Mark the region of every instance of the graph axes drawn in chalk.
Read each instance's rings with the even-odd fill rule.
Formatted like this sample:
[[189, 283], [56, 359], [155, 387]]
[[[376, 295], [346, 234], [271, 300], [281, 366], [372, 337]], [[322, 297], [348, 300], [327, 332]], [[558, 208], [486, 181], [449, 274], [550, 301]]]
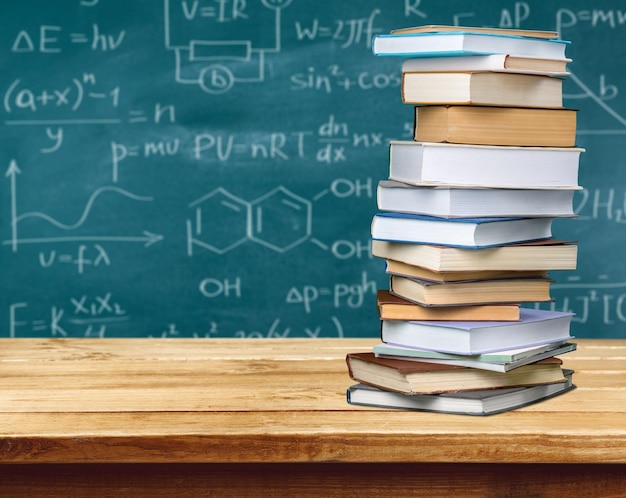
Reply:
[[85, 224], [93, 206], [98, 197], [104, 193], [111, 192], [138, 202], [152, 202], [154, 197], [137, 195], [118, 187], [102, 187], [95, 190], [89, 198], [81, 215], [75, 223], [67, 224], [61, 222], [44, 213], [35, 211], [18, 214], [17, 201], [17, 177], [22, 173], [16, 161], [12, 159], [4, 176], [9, 179], [10, 185], [11, 239], [2, 241], [3, 245], [10, 245], [13, 252], [17, 252], [18, 246], [25, 244], [36, 244], [70, 242], [93, 242], [142, 243], [146, 248], [164, 239], [162, 235], [153, 233], [147, 230], [142, 230], [138, 235], [78, 235], [20, 238], [18, 234], [18, 224], [27, 219], [38, 218], [64, 231], [71, 231], [79, 228]]

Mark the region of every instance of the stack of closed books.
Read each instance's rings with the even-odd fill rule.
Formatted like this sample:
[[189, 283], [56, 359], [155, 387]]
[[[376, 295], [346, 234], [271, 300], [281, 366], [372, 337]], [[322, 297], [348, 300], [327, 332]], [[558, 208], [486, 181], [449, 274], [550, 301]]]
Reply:
[[414, 140], [390, 142], [389, 178], [378, 183], [378, 213], [372, 221], [372, 254], [386, 260], [390, 286], [377, 292], [382, 341], [372, 351], [347, 354], [349, 376], [359, 383], [348, 388], [347, 397], [350, 404], [470, 414], [488, 414], [507, 411], [572, 390], [572, 371], [565, 368], [559, 356], [575, 349], [570, 332], [572, 313], [539, 309], [539, 303], [552, 301], [550, 272], [577, 268], [577, 242], [554, 239], [551, 225], [556, 218], [574, 216], [573, 197], [577, 189], [580, 149], [575, 146], [577, 111], [563, 107], [562, 86], [567, 73], [566, 44], [552, 32], [425, 26], [374, 36], [373, 49], [376, 55], [403, 57], [401, 92], [402, 101], [414, 107]]

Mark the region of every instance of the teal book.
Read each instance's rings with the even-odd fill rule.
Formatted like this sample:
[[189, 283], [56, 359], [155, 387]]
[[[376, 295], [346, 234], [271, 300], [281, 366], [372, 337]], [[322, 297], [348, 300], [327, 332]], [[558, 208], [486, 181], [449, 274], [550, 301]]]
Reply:
[[499, 54], [497, 53], [546, 59], [565, 59], [565, 50], [569, 42], [565, 40], [556, 40], [488, 33], [464, 32], [431, 32], [429, 33], [396, 33], [375, 35], [372, 41], [372, 50], [375, 55], [384, 56], [399, 56], [407, 58]]

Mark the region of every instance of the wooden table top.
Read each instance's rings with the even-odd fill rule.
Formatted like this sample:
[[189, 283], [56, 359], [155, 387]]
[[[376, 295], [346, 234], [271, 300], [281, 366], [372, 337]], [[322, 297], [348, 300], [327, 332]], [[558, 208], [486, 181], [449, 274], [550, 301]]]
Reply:
[[562, 356], [565, 367], [575, 370], [574, 379], [577, 389], [558, 397], [511, 412], [484, 417], [363, 408], [346, 404], [345, 390], [351, 385], [344, 359], [347, 352], [370, 351], [376, 339], [2, 339], [0, 350], [0, 463], [98, 462], [103, 463], [146, 462], [221, 462], [226, 463], [369, 462], [626, 463], [626, 340], [578, 340], [578, 350]]

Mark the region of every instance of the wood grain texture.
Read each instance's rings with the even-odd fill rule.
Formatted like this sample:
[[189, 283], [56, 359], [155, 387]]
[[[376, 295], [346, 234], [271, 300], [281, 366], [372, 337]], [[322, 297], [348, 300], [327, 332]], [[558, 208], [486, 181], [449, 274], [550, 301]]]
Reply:
[[107, 496], [158, 497], [165, 496], [196, 497], [213, 496], [221, 498], [262, 497], [372, 497], [391, 496], [395, 498], [420, 496], [477, 498], [496, 497], [623, 498], [626, 487], [626, 466], [561, 465], [451, 464], [396, 464], [375, 463], [369, 464], [246, 464], [243, 472], [241, 464], [191, 465], [168, 464], [98, 465], [8, 465], [0, 478], [0, 486], [5, 496], [30, 498], [35, 496], [56, 497], [81, 496], [90, 497]]
[[338, 462], [451, 463], [586, 463], [605, 464], [626, 463], [626, 340], [580, 340], [578, 350], [563, 356], [564, 366], [575, 370], [576, 391], [515, 411], [488, 417], [475, 417], [364, 408], [347, 405], [344, 392], [351, 383], [345, 363], [345, 353], [370, 350], [375, 341], [368, 339], [264, 339], [260, 340], [160, 339], [74, 339], [5, 339], [0, 350], [0, 462], [5, 463], [313, 463]]

